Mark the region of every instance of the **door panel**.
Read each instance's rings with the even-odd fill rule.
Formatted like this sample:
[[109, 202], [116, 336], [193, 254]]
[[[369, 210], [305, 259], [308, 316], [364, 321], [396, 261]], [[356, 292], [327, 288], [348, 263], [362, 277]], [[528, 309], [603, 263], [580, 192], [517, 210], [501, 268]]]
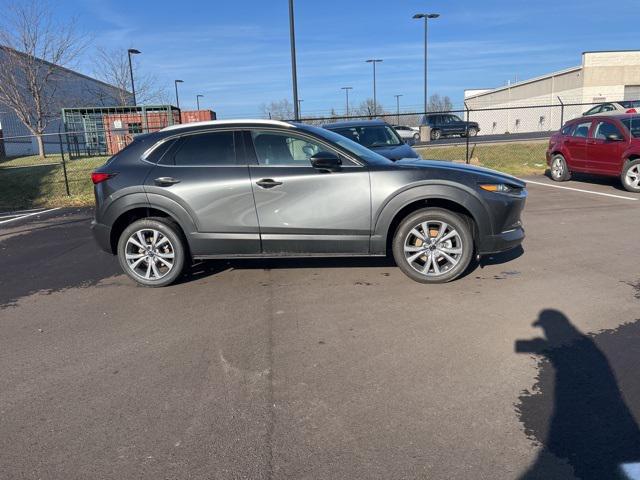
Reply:
[[369, 172], [364, 166], [344, 165], [340, 170], [331, 172], [313, 168], [309, 160], [310, 156], [320, 151], [333, 151], [326, 145], [318, 143], [313, 139], [292, 134], [269, 131], [253, 131], [252, 135], [259, 164], [250, 166], [250, 175], [254, 193], [262, 243], [263, 252], [271, 254], [368, 254], [371, 225]]
[[[181, 139], [150, 173], [145, 183], [145, 189], [150, 193], [162, 195], [180, 204], [193, 218], [198, 231], [192, 233], [199, 250], [191, 253], [195, 255], [255, 254], [260, 253], [260, 244], [258, 222], [249, 175], [249, 166], [236, 164], [235, 152], [222, 153], [212, 145], [209, 149], [187, 151], [186, 139]], [[233, 155], [232, 162], [223, 163], [219, 161], [222, 155]], [[165, 183], [168, 178], [171, 182]]]
[[587, 167], [590, 172], [606, 175], [620, 175], [622, 164], [622, 155], [627, 143], [626, 141], [613, 141], [606, 139], [609, 134], [616, 134], [623, 137], [622, 131], [612, 121], [596, 121], [587, 145]]
[[564, 144], [569, 153], [569, 157], [566, 159], [571, 170], [580, 171], [587, 171], [587, 139], [592, 121], [587, 121], [576, 125], [571, 136], [566, 137]]

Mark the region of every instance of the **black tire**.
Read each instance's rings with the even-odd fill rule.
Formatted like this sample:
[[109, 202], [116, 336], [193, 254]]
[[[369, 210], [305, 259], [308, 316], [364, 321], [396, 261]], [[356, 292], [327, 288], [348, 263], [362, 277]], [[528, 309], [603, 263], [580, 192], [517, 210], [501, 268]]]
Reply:
[[[159, 217], [150, 217], [135, 221], [123, 230], [118, 242], [117, 254], [121, 267], [128, 276], [141, 285], [149, 287], [164, 287], [174, 282], [181, 274], [184, 268], [187, 254], [186, 243], [178, 226], [172, 221]], [[140, 231], [144, 239], [151, 243], [145, 243], [142, 247], [149, 247], [145, 249], [139, 247], [140, 239], [136, 234]], [[152, 248], [152, 240], [154, 236], [154, 231], [158, 233], [158, 247]], [[130, 260], [126, 259], [127, 254], [138, 257]], [[134, 268], [129, 262], [135, 263], [138, 259], [140, 263]], [[138, 245], [130, 241], [130, 237], [134, 236]], [[154, 278], [156, 271], [162, 276]], [[171, 267], [167, 267], [168, 262], [172, 262]], [[151, 276], [145, 279], [145, 273]], [[160, 239], [165, 236], [166, 240]]]
[[[409, 277], [413, 280], [422, 283], [444, 283], [454, 280], [464, 273], [473, 257], [474, 249], [474, 244], [469, 221], [466, 217], [441, 208], [425, 208], [412, 213], [401, 222], [395, 233], [392, 245], [392, 249], [395, 261], [399, 268]], [[430, 240], [438, 237], [432, 235], [443, 223], [450, 227], [441, 237], [445, 238], [445, 242], [433, 243], [432, 247], [426, 245], [427, 241], [422, 242], [413, 232], [424, 234], [425, 223]], [[449, 257], [457, 261], [455, 265], [445, 258], [439, 248], [446, 249]], [[423, 249], [424, 255], [416, 258], [410, 262], [410, 259], [419, 253], [419, 249]], [[437, 268], [441, 273], [437, 273], [433, 261], [437, 262]], [[446, 238], [453, 231], [458, 235]], [[459, 248], [460, 254], [450, 253]], [[405, 253], [405, 247], [413, 250]]]
[[559, 182], [568, 181], [571, 177], [571, 173], [568, 167], [568, 165], [563, 155], [557, 154], [552, 157], [550, 164], [550, 176], [552, 180]]
[[467, 131], [468, 136], [470, 137], [474, 137], [476, 136], [478, 132], [477, 128], [473, 127], [469, 127]]
[[433, 141], [437, 140], [441, 138], [441, 134], [440, 130], [436, 129], [432, 129], [430, 133], [431, 140]]
[[413, 136], [414, 143], [415, 142], [419, 142], [420, 140], [420, 135], [419, 133], [415, 133]]
[[626, 162], [623, 168], [621, 175], [621, 181], [624, 188], [628, 191], [636, 193], [640, 193], [640, 182], [636, 179], [640, 179], [640, 159], [636, 159], [631, 161]]

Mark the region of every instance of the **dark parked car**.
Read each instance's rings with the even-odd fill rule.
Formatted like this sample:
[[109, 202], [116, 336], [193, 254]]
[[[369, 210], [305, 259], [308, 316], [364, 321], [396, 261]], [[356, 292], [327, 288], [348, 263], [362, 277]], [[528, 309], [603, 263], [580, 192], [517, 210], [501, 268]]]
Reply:
[[332, 256], [385, 256], [391, 250], [398, 266], [412, 279], [426, 283], [446, 282], [463, 274], [474, 256], [508, 250], [520, 244], [525, 234], [520, 219], [526, 196], [525, 183], [513, 177], [486, 169], [450, 163], [415, 159], [394, 162], [334, 132], [320, 128], [275, 121], [248, 120], [244, 121], [216, 121], [170, 127], [158, 132], [140, 136], [91, 175], [95, 185], [96, 211], [92, 228], [97, 242], [104, 250], [117, 255], [124, 271], [137, 282], [149, 286], [162, 286], [174, 282], [190, 259]]
[[333, 131], [370, 149], [391, 160], [395, 161], [406, 158], [420, 158], [419, 154], [401, 138], [394, 128], [385, 122], [380, 120], [366, 120], [362, 121], [353, 121], [339, 122], [323, 125], [323, 128]]
[[421, 121], [421, 125], [425, 125], [431, 127], [431, 140], [438, 140], [439, 138], [454, 135], [466, 136], [468, 135], [472, 137], [477, 135], [480, 130], [478, 122], [468, 122], [453, 114], [434, 113], [424, 115]]
[[620, 177], [623, 187], [632, 192], [640, 192], [640, 115], [623, 114], [615, 116], [611, 115], [581, 117], [567, 122], [560, 131], [553, 135], [550, 139], [546, 155], [552, 180], [567, 181], [573, 172], [580, 172], [605, 176]]

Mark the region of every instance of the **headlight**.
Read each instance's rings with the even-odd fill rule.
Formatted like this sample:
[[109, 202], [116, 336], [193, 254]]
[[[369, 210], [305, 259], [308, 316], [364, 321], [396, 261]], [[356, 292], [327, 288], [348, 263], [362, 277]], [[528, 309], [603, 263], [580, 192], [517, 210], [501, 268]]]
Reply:
[[513, 194], [517, 194], [521, 192], [523, 188], [505, 184], [480, 184], [479, 186], [482, 190], [493, 192]]

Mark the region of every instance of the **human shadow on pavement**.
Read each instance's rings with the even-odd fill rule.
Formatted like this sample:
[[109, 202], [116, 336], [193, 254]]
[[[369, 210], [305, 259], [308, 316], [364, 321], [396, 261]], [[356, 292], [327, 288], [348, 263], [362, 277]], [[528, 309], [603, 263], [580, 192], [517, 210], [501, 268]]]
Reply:
[[[562, 312], [548, 309], [541, 312], [538, 319], [533, 325], [542, 329], [546, 337], [515, 341], [516, 353], [534, 354], [541, 357], [538, 383], [533, 393], [522, 395], [518, 409], [528, 437], [538, 440], [543, 446], [535, 463], [521, 476], [520, 480], [571, 478], [566, 473], [558, 475], [558, 461], [568, 463], [576, 477], [585, 480], [608, 480], [636, 478], [623, 474], [640, 461], [640, 429], [622, 394], [616, 378], [607, 358], [596, 344], [592, 335], [585, 335], [576, 328]], [[607, 344], [615, 351], [616, 347], [629, 349], [630, 339], [635, 341], [635, 351], [638, 355], [640, 323], [624, 325], [625, 331], [619, 333], [621, 340], [616, 340], [616, 331], [607, 331]], [[549, 400], [548, 395], [554, 395], [550, 420], [546, 418], [547, 410], [544, 400]], [[635, 371], [636, 360], [629, 357], [628, 351], [623, 358], [628, 366]]]

